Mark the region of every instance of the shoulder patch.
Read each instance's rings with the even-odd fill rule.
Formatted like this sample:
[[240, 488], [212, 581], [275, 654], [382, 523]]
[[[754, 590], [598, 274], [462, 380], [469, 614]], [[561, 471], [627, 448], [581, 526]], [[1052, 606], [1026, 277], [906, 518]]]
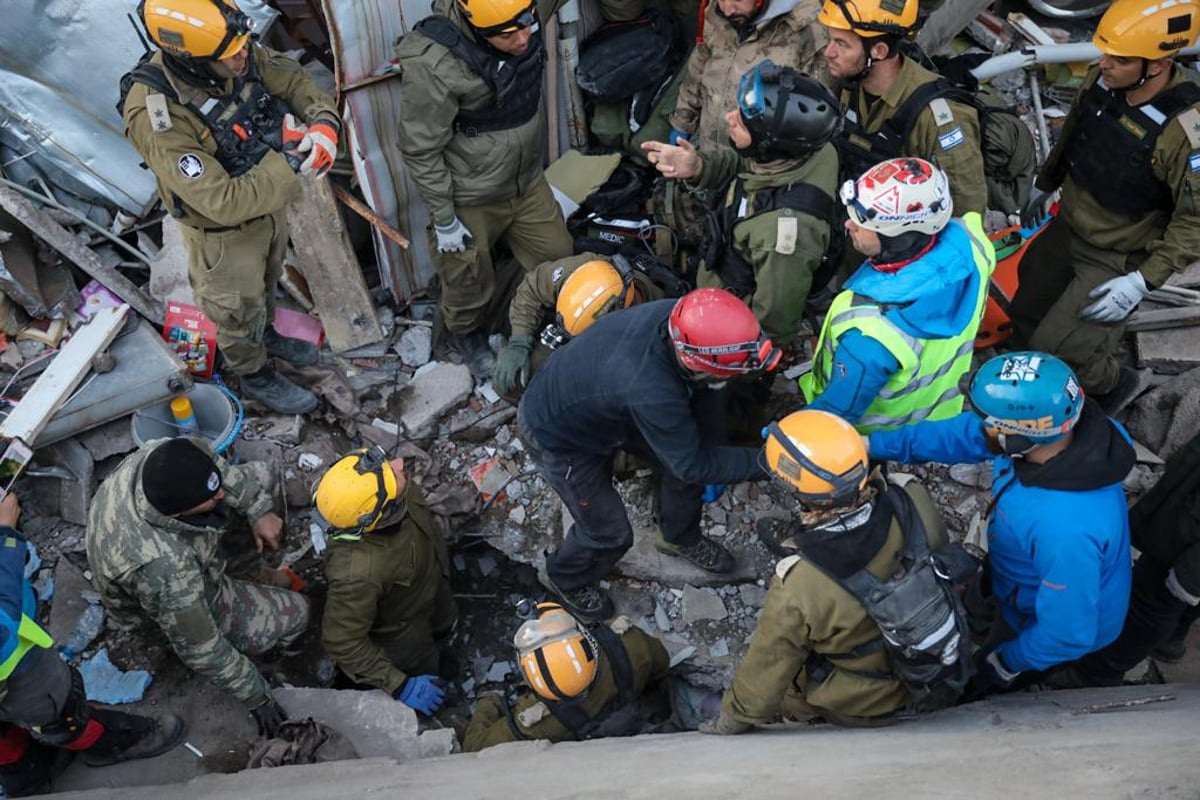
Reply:
[[790, 255], [795, 254], [798, 236], [798, 219], [794, 216], [786, 216], [782, 215], [777, 218], [777, 228], [775, 248], [775, 252], [784, 255]]
[[[1195, 150], [1200, 150], [1200, 108], [1194, 107], [1187, 109], [1175, 117], [1183, 129], [1189, 141], [1191, 147]], [[1192, 172], [1196, 171], [1193, 167]]]
[[949, 151], [963, 144], [965, 140], [965, 135], [960, 124], [948, 132], [938, 136], [939, 143], [943, 151]]
[[155, 133], [165, 132], [173, 128], [173, 124], [170, 115], [166, 96], [160, 92], [146, 94], [145, 105], [151, 121], [152, 127]]
[[792, 555], [780, 560], [777, 564], [775, 570], [776, 575], [781, 581], [785, 579], [790, 571], [794, 567], [803, 560], [801, 556], [797, 555]]
[[1200, 153], [1194, 152], [1189, 157], [1188, 162], [1189, 168], [1189, 172], [1193, 174], [1200, 172]]
[[178, 163], [179, 170], [183, 176], [189, 179], [197, 179], [203, 176], [205, 170], [203, 162], [199, 155], [192, 153], [187, 153], [180, 157]]
[[944, 98], [935, 98], [929, 102], [929, 107], [934, 116], [935, 123], [940, 127], [952, 123], [955, 118], [948, 101]]
[[563, 279], [564, 269], [562, 266], [558, 266], [553, 270], [552, 277], [552, 284], [555, 286], [559, 286]]

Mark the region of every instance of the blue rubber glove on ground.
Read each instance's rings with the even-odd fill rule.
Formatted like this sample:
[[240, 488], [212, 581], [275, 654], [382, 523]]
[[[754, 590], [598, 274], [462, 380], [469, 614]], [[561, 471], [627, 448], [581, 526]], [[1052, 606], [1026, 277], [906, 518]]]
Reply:
[[440, 684], [439, 679], [432, 675], [409, 676], [397, 694], [396, 698], [416, 711], [426, 715], [431, 715], [441, 707], [445, 697], [445, 691]]
[[705, 484], [702, 496], [703, 503], [711, 503], [715, 502], [724, 494], [726, 487], [724, 484]]

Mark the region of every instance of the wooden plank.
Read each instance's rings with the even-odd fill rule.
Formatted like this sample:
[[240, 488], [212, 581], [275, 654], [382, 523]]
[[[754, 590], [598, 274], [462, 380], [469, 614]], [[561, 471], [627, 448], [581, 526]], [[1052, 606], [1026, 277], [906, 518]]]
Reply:
[[103, 284], [140, 314], [160, 326], [164, 318], [163, 305], [145, 293], [115, 268], [104, 264], [94, 252], [30, 201], [11, 189], [0, 186], [0, 205], [23, 225], [90, 276]]
[[331, 348], [339, 353], [377, 342], [384, 338], [358, 261], [349, 242], [334, 193], [327, 180], [301, 180], [303, 196], [288, 208], [288, 217], [291, 240], [302, 272], [311, 290], [316, 312], [322, 322]]
[[[1131, 317], [1126, 329], [1131, 332], [1148, 331], [1195, 326], [1200, 324], [1200, 306], [1190, 305], [1181, 307], [1152, 310], [1139, 310]], [[1192, 336], [1200, 339], [1196, 332], [1192, 332]]]
[[117, 308], [102, 308], [84, 325], [77, 330], [54, 358], [52, 363], [38, 379], [13, 410], [0, 424], [0, 437], [17, 438], [26, 443], [34, 442], [38, 435], [91, 369], [92, 359], [109, 345], [123, 326], [129, 306], [123, 305]]

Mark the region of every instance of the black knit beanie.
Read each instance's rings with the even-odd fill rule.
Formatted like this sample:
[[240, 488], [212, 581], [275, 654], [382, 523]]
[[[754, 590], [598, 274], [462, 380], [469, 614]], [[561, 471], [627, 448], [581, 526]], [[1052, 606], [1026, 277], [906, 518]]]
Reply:
[[178, 514], [201, 504], [213, 497], [221, 487], [222, 480], [220, 472], [212, 458], [186, 438], [176, 438], [158, 446], [147, 456], [142, 469], [142, 486], [148, 501], [158, 511], [168, 516]]

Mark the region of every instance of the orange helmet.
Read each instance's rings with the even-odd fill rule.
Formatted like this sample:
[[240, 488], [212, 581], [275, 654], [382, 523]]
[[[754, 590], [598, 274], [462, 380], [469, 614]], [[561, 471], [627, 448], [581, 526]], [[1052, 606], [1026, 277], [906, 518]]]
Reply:
[[221, 60], [237, 54], [246, 44], [252, 32], [252, 20], [231, 0], [142, 0], [139, 6], [139, 14], [149, 36], [161, 49], [175, 56], [203, 62]]
[[523, 623], [514, 635], [514, 645], [524, 677], [534, 692], [545, 700], [560, 701], [578, 697], [588, 690], [596, 675], [598, 646], [590, 634], [579, 626], [577, 620], [560, 605], [551, 601], [537, 604], [535, 618]]
[[767, 468], [780, 480], [793, 488], [806, 506], [843, 506], [852, 503], [866, 483], [868, 472], [868, 454], [860, 434], [852, 425], [834, 414], [817, 410], [801, 410], [769, 425], [764, 450]]
[[481, 36], [489, 37], [530, 27], [537, 22], [536, 3], [528, 0], [457, 0], [457, 5], [469, 22]]
[[1143, 58], [1153, 60], [1172, 55], [1195, 42], [1200, 31], [1200, 4], [1195, 0], [1173, 0], [1169, 2], [1150, 2], [1146, 0], [1115, 0], [1099, 21], [1092, 42], [1101, 52], [1111, 56]]
[[556, 305], [558, 323], [569, 336], [574, 337], [586, 330], [595, 320], [614, 310], [625, 308], [634, 304], [635, 292], [631, 274], [627, 271], [623, 274], [614, 265], [602, 260], [595, 260], [583, 264], [566, 278], [558, 294]]

